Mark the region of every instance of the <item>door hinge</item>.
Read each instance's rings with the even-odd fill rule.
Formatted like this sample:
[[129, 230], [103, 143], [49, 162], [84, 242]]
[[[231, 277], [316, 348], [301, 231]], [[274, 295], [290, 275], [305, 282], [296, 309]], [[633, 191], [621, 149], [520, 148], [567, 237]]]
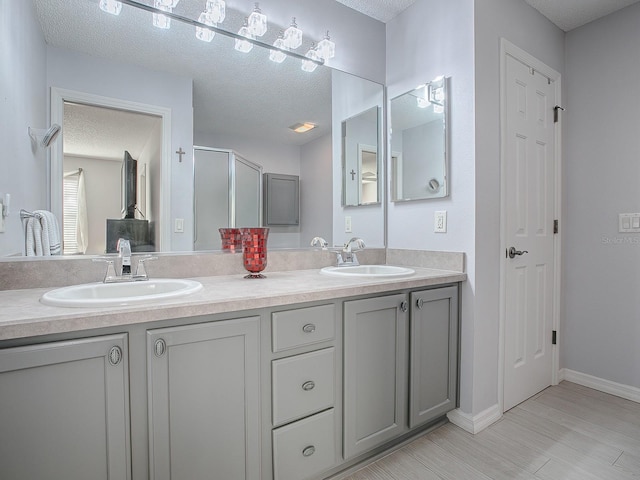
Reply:
[[557, 343], [557, 332], [558, 331], [554, 330], [552, 332], [552, 345], [556, 345]]
[[553, 108], [554, 112], [554, 123], [558, 123], [559, 119], [559, 110], [565, 111], [566, 110], [562, 107], [558, 105], [557, 105]]
[[559, 220], [555, 219], [553, 223], [553, 232], [554, 234], [558, 234], [559, 232]]

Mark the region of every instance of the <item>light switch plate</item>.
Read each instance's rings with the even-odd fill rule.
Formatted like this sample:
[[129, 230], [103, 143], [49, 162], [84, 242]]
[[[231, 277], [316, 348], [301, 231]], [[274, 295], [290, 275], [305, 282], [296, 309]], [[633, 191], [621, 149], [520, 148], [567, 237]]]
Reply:
[[183, 233], [184, 231], [184, 219], [180, 218], [176, 218], [175, 221], [175, 225], [174, 232], [177, 233]]
[[352, 233], [352, 221], [351, 216], [345, 216], [345, 233]]
[[619, 222], [619, 233], [633, 233], [640, 232], [640, 213], [620, 213], [618, 218]]
[[447, 211], [436, 211], [434, 217], [434, 233], [446, 233], [447, 229]]

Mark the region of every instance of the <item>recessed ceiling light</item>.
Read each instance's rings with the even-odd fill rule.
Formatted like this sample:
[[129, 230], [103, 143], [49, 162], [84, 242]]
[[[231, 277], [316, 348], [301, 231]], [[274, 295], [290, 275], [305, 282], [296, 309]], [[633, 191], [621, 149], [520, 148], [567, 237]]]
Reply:
[[317, 127], [318, 126], [312, 123], [306, 122], [304, 123], [297, 123], [289, 127], [292, 130], [297, 133], [303, 133], [313, 129]]

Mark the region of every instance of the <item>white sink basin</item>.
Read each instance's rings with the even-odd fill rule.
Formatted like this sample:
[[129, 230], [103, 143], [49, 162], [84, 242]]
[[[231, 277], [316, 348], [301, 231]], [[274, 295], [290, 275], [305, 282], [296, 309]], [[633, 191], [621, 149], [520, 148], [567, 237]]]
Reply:
[[320, 273], [327, 275], [350, 277], [373, 277], [377, 278], [384, 277], [400, 277], [409, 276], [415, 273], [415, 270], [410, 268], [387, 265], [361, 265], [357, 266], [339, 266], [325, 267], [320, 270]]
[[40, 301], [47, 305], [67, 307], [89, 307], [120, 306], [152, 302], [158, 300], [180, 297], [196, 292], [202, 288], [202, 284], [196, 281], [184, 279], [152, 279], [146, 281], [115, 283], [91, 283], [60, 288], [47, 292], [41, 297]]

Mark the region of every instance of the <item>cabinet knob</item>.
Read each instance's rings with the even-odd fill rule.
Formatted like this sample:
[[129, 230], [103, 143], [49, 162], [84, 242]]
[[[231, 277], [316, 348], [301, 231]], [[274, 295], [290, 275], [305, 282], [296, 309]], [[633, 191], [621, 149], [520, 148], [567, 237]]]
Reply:
[[400, 309], [403, 313], [407, 312], [408, 308], [408, 305], [406, 301], [402, 301], [400, 305]]
[[162, 339], [158, 339], [154, 344], [154, 353], [156, 357], [162, 357], [166, 351], [166, 342]]
[[315, 332], [316, 328], [315, 324], [311, 324], [311, 323], [309, 324], [305, 324], [302, 329], [304, 333], [311, 333]]
[[112, 366], [116, 366], [121, 362], [123, 355], [122, 349], [118, 346], [114, 346], [110, 349], [108, 357], [109, 361], [109, 362]]
[[422, 298], [418, 298], [416, 302], [416, 305], [418, 309], [422, 309], [424, 304], [424, 300]]
[[308, 391], [313, 390], [315, 386], [315, 382], [311, 381], [307, 381], [302, 384], [302, 388], [304, 391]]
[[311, 446], [313, 445], [305, 447], [302, 451], [302, 455], [305, 457], [308, 457], [314, 454], [315, 452], [315, 446]]

